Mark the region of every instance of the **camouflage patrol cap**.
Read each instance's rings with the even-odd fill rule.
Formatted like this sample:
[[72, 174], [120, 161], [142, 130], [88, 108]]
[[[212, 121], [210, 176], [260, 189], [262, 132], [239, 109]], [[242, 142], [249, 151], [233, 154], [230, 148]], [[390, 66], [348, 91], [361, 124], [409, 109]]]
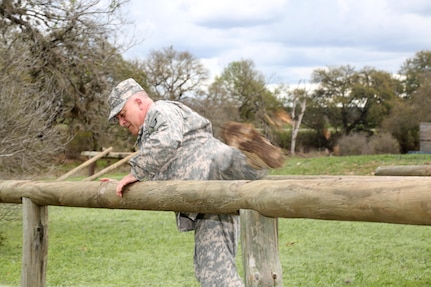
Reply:
[[114, 87], [109, 96], [108, 100], [110, 107], [110, 114], [108, 120], [112, 120], [122, 109], [129, 98], [136, 93], [140, 91], [145, 91], [134, 79], [130, 78], [121, 82], [115, 87]]

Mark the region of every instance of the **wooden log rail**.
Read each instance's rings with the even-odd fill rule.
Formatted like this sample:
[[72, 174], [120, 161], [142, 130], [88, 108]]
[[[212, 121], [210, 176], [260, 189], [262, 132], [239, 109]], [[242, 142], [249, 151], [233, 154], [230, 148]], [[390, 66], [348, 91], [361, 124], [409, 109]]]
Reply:
[[431, 225], [431, 177], [363, 176], [305, 176], [303, 177], [272, 177], [257, 181], [181, 181], [139, 182], [129, 186], [121, 199], [115, 195], [116, 182], [68, 182], [60, 181], [50, 182], [13, 180], [0, 182], [0, 203], [23, 203], [24, 213], [23, 257], [22, 286], [45, 286], [47, 251], [47, 205], [62, 206], [100, 208], [198, 212], [207, 213], [230, 213], [241, 210], [241, 235], [246, 286], [282, 286], [282, 276], [281, 265], [278, 258], [277, 233], [277, 217], [377, 222], [425, 225]]
[[102, 208], [197, 212], [216, 213], [231, 213], [241, 209], [249, 209], [254, 210], [267, 217], [298, 218], [378, 222], [408, 224], [431, 225], [431, 177], [396, 177], [352, 176], [346, 177], [329, 176], [327, 177], [295, 177], [291, 179], [248, 181], [182, 181], [138, 182], [127, 188], [123, 198], [115, 196], [115, 183], [87, 182], [56, 182], [18, 181], [0, 181], [0, 203], [21, 203], [21, 198], [30, 198], [33, 203], [41, 206], [45, 205]]
[[[133, 153], [131, 152], [115, 152], [111, 151], [112, 149], [107, 153], [103, 154], [103, 156], [101, 157], [108, 158], [117, 159], [121, 159], [125, 158], [131, 154]], [[99, 156], [102, 152], [94, 151], [84, 151], [80, 153], [83, 156], [90, 157], [90, 158]]]
[[401, 166], [387, 166], [379, 167], [376, 169], [374, 174], [377, 176], [431, 176], [431, 165], [405, 165]]
[[114, 148], [110, 147], [109, 148], [99, 153], [95, 156], [91, 158], [82, 164], [77, 167], [73, 169], [67, 173], [58, 178], [57, 181], [61, 181], [76, 173], [80, 170], [91, 165], [95, 164], [96, 161], [112, 151], [112, 149]]
[[[114, 152], [112, 146], [100, 152], [96, 151], [85, 151], [81, 152], [81, 155], [91, 158], [76, 168], [60, 178], [60, 179], [64, 179], [68, 176], [87, 166], [89, 167], [89, 176], [83, 181], [89, 181], [93, 180], [106, 173], [116, 168], [129, 161], [132, 157], [139, 152]], [[94, 174], [95, 164], [96, 166], [96, 161], [102, 157], [104, 158], [119, 159], [118, 162], [104, 169], [96, 174]]]

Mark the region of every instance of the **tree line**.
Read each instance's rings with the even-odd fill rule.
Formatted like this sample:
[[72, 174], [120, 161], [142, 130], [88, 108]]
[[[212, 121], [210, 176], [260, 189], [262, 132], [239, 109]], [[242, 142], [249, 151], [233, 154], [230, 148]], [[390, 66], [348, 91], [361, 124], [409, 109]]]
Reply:
[[419, 149], [419, 123], [430, 121], [431, 51], [419, 51], [402, 65], [397, 76], [371, 67], [356, 68], [348, 65], [315, 69], [310, 77], [310, 82], [316, 88], [310, 89], [306, 84], [293, 89], [284, 83], [272, 84], [256, 68], [252, 59], [242, 59], [229, 63], [218, 76], [210, 80], [208, 71], [199, 60], [187, 51], [177, 51], [172, 46], [154, 50], [144, 59], [126, 60], [121, 54], [131, 43], [117, 42], [123, 28], [129, 24], [123, 16], [125, 1], [79, 0], [75, 1], [36, 0], [23, 1], [5, 0], [0, 3], [0, 134], [0, 168], [2, 172], [17, 175], [31, 173], [80, 154], [81, 150], [98, 150], [110, 146], [124, 151], [133, 149], [134, 139], [123, 129], [107, 122], [108, 109], [106, 99], [113, 85], [128, 77], [134, 77], [155, 100], [164, 99], [184, 102], [212, 121], [217, 136], [224, 122], [232, 120], [252, 123], [276, 144], [288, 150], [334, 149], [342, 138], [362, 134], [365, 138], [385, 134], [396, 141], [399, 153]]

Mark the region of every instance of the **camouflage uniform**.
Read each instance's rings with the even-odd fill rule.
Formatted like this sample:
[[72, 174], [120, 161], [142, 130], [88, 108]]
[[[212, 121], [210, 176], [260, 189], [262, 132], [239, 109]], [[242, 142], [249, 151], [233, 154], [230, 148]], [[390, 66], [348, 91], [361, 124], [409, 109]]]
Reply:
[[[211, 180], [234, 179], [256, 179], [263, 176], [263, 171], [258, 171], [252, 168], [247, 164], [245, 156], [237, 149], [230, 147], [213, 137], [211, 123], [206, 119], [181, 103], [168, 101], [156, 101], [149, 110], [137, 139], [137, 145], [140, 150], [140, 154], [131, 160], [132, 174], [140, 180]], [[237, 215], [224, 215], [184, 213], [177, 213], [177, 224], [180, 231], [195, 230], [195, 251], [194, 260], [196, 276], [203, 286], [243, 286], [235, 266], [235, 258], [237, 247], [239, 224]]]
[[[206, 180], [259, 179], [265, 174], [264, 170], [253, 169], [247, 162], [245, 155], [239, 150], [225, 144], [213, 137], [211, 123], [206, 119], [179, 102], [165, 101], [157, 101], [149, 108], [136, 140], [140, 153], [130, 161], [132, 167], [131, 172], [138, 180]], [[239, 231], [239, 219], [237, 215], [198, 214], [193, 213], [176, 213], [178, 230], [183, 231], [195, 230], [195, 252], [194, 256], [195, 276], [204, 287], [244, 286], [236, 270], [235, 261]], [[122, 82], [114, 88], [109, 98], [111, 108], [110, 119], [119, 113], [124, 105], [125, 101], [135, 93], [143, 89], [131, 78]]]

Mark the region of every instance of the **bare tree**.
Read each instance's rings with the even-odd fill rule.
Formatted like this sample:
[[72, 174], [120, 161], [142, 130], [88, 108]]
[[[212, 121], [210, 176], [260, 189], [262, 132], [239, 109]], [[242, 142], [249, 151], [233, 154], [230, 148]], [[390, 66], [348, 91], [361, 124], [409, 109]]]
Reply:
[[207, 118], [212, 122], [214, 133], [216, 137], [221, 138], [221, 134], [222, 128], [227, 121], [239, 121], [241, 120], [239, 116], [238, 109], [236, 102], [230, 98], [225, 89], [222, 88], [218, 85], [211, 85], [208, 90], [204, 97], [196, 99], [191, 99], [187, 101], [188, 105], [201, 114]]
[[149, 56], [144, 62], [142, 67], [145, 72], [150, 90], [148, 92], [153, 98], [181, 101], [191, 97], [195, 97], [200, 96], [204, 93], [205, 83], [208, 77], [208, 70], [201, 64], [199, 60], [195, 58], [188, 52], [178, 52], [172, 47], [152, 51]]
[[2, 38], [0, 49], [1, 99], [14, 104], [4, 106], [5, 112], [0, 117], [11, 117], [5, 115], [14, 115], [13, 125], [15, 129], [5, 126], [2, 135], [4, 146], [14, 144], [10, 147], [0, 150], [3, 159], [14, 160], [25, 169], [31, 169], [32, 163], [47, 164], [46, 158], [39, 155], [43, 153], [52, 154], [63, 149], [66, 142], [63, 137], [51, 146], [47, 142], [56, 141], [59, 130], [72, 135], [82, 133], [89, 134], [90, 144], [87, 148], [96, 149], [100, 148], [102, 140], [110, 129], [106, 120], [107, 114], [106, 96], [110, 89], [125, 75], [143, 79], [142, 73], [134, 69], [131, 63], [124, 61], [119, 53], [121, 46], [117, 45], [115, 37], [122, 26], [126, 25], [120, 9], [127, 1], [78, 0], [73, 1], [40, 0], [21, 1], [5, 0], [0, 3], [0, 31]]
[[[24, 58], [22, 53], [9, 49], [7, 53], [0, 53], [0, 65], [1, 69], [0, 76], [0, 154], [0, 170], [5, 174], [13, 174], [20, 177], [29, 172], [36, 173], [39, 169], [50, 166], [52, 159], [63, 151], [68, 138], [66, 131], [59, 126], [53, 126], [52, 122], [60, 112], [60, 107], [54, 95], [40, 91], [38, 84], [28, 81], [24, 72], [29, 59]], [[14, 58], [13, 65], [8, 65], [11, 61], [10, 57]]]
[[[307, 98], [307, 90], [298, 88], [291, 93], [292, 97], [291, 123], [292, 127], [291, 150], [291, 155], [295, 155], [296, 144], [297, 136], [299, 132], [302, 120], [306, 110]], [[299, 109], [298, 107], [299, 104]]]

